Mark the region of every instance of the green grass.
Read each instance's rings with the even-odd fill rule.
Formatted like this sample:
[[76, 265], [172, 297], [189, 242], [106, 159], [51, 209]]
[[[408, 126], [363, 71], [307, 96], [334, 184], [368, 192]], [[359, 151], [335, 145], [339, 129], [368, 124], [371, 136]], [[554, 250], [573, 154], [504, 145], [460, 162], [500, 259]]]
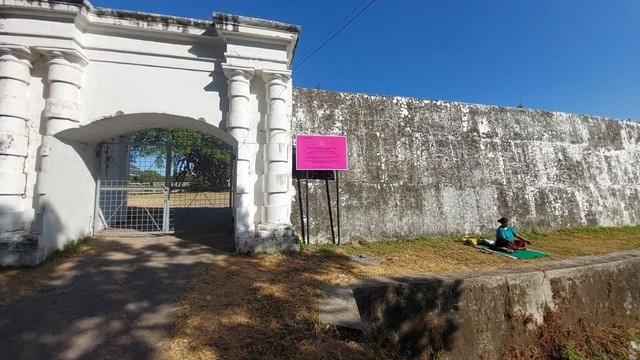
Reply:
[[588, 360], [587, 358], [583, 356], [580, 352], [574, 349], [574, 345], [570, 343], [563, 345], [562, 352], [562, 356], [563, 360]]
[[77, 240], [73, 240], [65, 245], [62, 249], [57, 249], [48, 255], [44, 262], [40, 264], [51, 262], [61, 261], [59, 260], [65, 259], [73, 255], [86, 248], [87, 248], [87, 238]]
[[[612, 250], [627, 250], [640, 247], [640, 226], [627, 226], [623, 227], [581, 227], [559, 230], [546, 231], [530, 230], [521, 234], [534, 242], [534, 248], [560, 248], [564, 251], [578, 254], [592, 250], [596, 253], [602, 253], [597, 248]], [[347, 244], [344, 248], [349, 252], [355, 252], [365, 249], [373, 253], [382, 254], [392, 251], [402, 251], [418, 246], [426, 246], [436, 249], [444, 249], [450, 247], [452, 242], [463, 239], [465, 235], [447, 235], [449, 236], [424, 236], [420, 237], [394, 240], [385, 240], [361, 243], [357, 248]], [[475, 235], [466, 235], [470, 237], [494, 239], [495, 235], [477, 234]], [[575, 251], [569, 251], [570, 247], [575, 247]]]

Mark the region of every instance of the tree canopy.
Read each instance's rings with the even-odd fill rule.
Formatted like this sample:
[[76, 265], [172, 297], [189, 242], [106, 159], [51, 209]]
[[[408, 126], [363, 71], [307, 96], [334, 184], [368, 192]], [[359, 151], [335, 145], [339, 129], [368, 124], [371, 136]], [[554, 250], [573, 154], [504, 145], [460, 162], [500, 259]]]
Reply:
[[167, 151], [171, 148], [172, 158], [171, 170], [172, 176], [172, 182], [189, 182], [193, 186], [223, 189], [228, 187], [231, 173], [231, 147], [216, 137], [191, 129], [149, 129], [130, 134], [129, 138], [132, 145], [131, 154], [135, 157], [147, 157], [156, 156], [156, 161], [165, 162]]
[[147, 183], [162, 182], [164, 181], [164, 176], [163, 176], [156, 171], [154, 170], [143, 170], [138, 173], [139, 174], [133, 175], [131, 176], [131, 180], [135, 182]]

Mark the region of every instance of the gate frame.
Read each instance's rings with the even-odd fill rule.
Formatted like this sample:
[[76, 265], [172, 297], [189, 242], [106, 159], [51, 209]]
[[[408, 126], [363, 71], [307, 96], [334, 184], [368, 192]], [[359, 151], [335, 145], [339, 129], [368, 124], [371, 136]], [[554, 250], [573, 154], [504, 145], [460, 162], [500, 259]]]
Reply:
[[[129, 175], [131, 160], [130, 148], [135, 145], [142, 146], [148, 145], [159, 146], [156, 144], [134, 143], [127, 141], [126, 135], [131, 133], [119, 135], [121, 141], [109, 143], [107, 140], [97, 145], [96, 181], [94, 215], [92, 225], [92, 236], [110, 227], [101, 208], [101, 193], [104, 189], [103, 185], [103, 181], [129, 181], [128, 179], [108, 180], [101, 179], [103, 173], [102, 168], [104, 161], [104, 148], [110, 144], [120, 147], [126, 147], [127, 167], [127, 178]], [[160, 231], [140, 231], [133, 229], [129, 229], [138, 234], [175, 234], [175, 220], [171, 218], [172, 202], [171, 195], [171, 191], [178, 188], [173, 186], [172, 178], [173, 162], [173, 152], [175, 144], [171, 142], [167, 142], [161, 145], [165, 146], [166, 156], [163, 160], [165, 171], [163, 192], [162, 226]], [[232, 145], [227, 144], [227, 150], [230, 154], [229, 173], [229, 219], [230, 228], [234, 231], [235, 227], [233, 213], [233, 197], [234, 192], [233, 185], [235, 152]], [[131, 189], [128, 185], [121, 189], [126, 192], [127, 199]], [[133, 233], [127, 232], [121, 232], [124, 237]], [[204, 134], [220, 139], [213, 135], [205, 133]], [[171, 223], [172, 219], [174, 222], [172, 228]]]

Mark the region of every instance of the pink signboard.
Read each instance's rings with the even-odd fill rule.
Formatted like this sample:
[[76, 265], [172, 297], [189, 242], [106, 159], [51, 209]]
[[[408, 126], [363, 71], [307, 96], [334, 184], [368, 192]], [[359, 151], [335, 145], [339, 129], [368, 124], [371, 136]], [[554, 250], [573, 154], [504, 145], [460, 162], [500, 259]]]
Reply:
[[309, 135], [296, 135], [296, 170], [348, 170], [347, 155], [347, 141], [346, 136], [331, 136]]

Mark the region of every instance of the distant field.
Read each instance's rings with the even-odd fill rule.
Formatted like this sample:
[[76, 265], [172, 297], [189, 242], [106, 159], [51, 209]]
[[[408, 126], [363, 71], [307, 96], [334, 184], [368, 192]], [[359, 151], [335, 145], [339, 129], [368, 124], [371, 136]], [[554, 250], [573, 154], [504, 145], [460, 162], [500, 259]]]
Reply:
[[[221, 208], [229, 207], [230, 194], [227, 190], [226, 192], [195, 192], [171, 193], [170, 197], [171, 207], [177, 208], [186, 207], [198, 207]], [[146, 207], [161, 208], [164, 204], [164, 194], [160, 191], [156, 193], [138, 194], [129, 192], [127, 205], [131, 207]]]

